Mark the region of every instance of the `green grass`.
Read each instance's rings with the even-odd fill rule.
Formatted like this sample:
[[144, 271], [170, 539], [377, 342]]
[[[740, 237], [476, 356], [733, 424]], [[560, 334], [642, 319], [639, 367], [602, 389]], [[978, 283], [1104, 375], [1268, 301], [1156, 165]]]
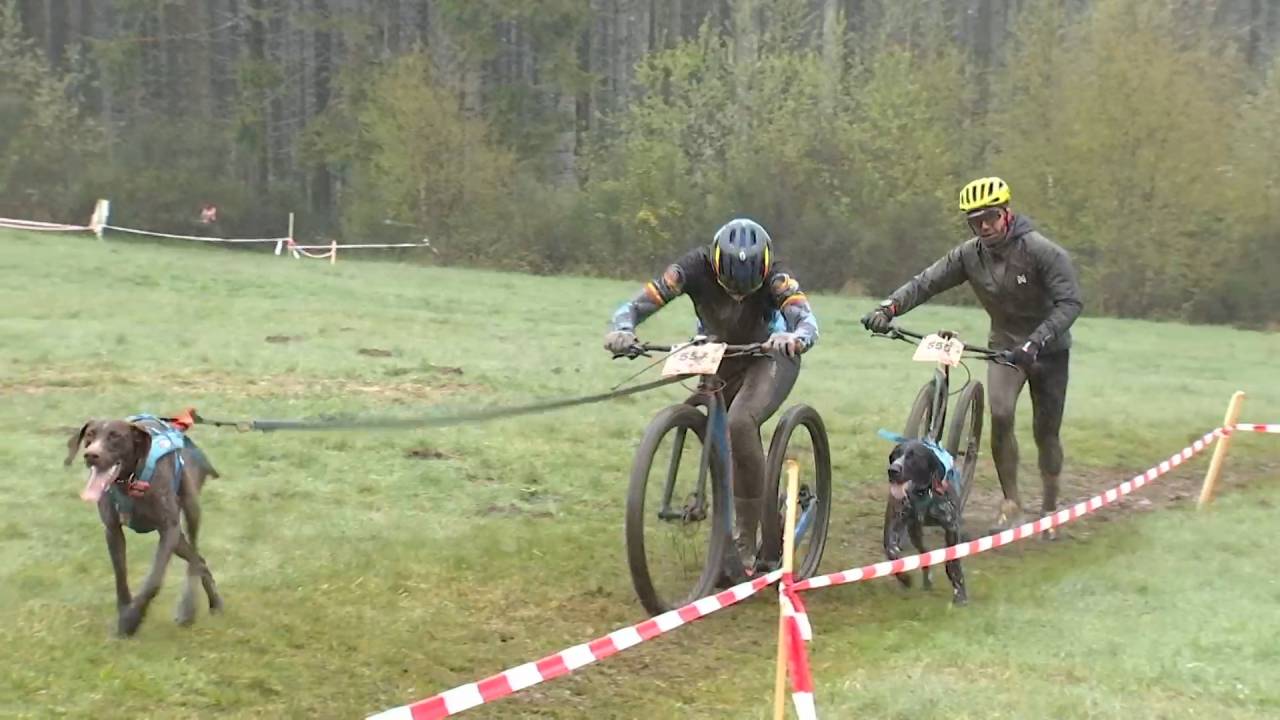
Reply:
[[[1, 233], [0, 365], [0, 717], [355, 717], [430, 695], [643, 619], [626, 571], [621, 531], [626, 476], [635, 442], [652, 413], [683, 396], [678, 389], [547, 415], [439, 430], [386, 433], [250, 433], [199, 427], [193, 434], [224, 475], [206, 488], [203, 546], [227, 603], [226, 613], [184, 630], [170, 621], [183, 564], [176, 563], [137, 638], [115, 640], [111, 572], [96, 513], [76, 498], [83, 473], [61, 467], [67, 433], [87, 418], [197, 408], [208, 417], [304, 417], [330, 413], [405, 414], [511, 403], [608, 389], [640, 366], [610, 361], [599, 345], [606, 318], [635, 289], [632, 283], [343, 261], [335, 266], [225, 249]], [[1280, 594], [1269, 543], [1275, 527], [1276, 438], [1237, 437], [1221, 501], [1207, 514], [1158, 493], [1198, 485], [1203, 459], [1138, 495], [1158, 499], [1159, 513], [1105, 509], [1065, 542], [1012, 547], [967, 561], [972, 606], [950, 611], [946, 591], [900, 593], [891, 579], [809, 594], [816, 637], [812, 651], [822, 717], [1220, 717], [1261, 718], [1280, 714], [1275, 613]], [[1077, 323], [1066, 428], [1067, 475], [1079, 491], [1107, 487], [1155, 463], [1218, 424], [1231, 392], [1247, 390], [1244, 422], [1280, 421], [1280, 390], [1273, 373], [1280, 342], [1273, 334], [1086, 317]], [[766, 717], [772, 685], [775, 602], [756, 599], [569, 676], [467, 713], [466, 717]], [[876, 561], [881, 465], [889, 447], [874, 430], [898, 427], [929, 368], [909, 362], [909, 345], [870, 340], [854, 322], [869, 300], [822, 295], [812, 299], [824, 333], [790, 399], [820, 409], [834, 442], [837, 503], [824, 571]], [[911, 313], [911, 328], [950, 327], [979, 342], [986, 325], [978, 311], [938, 306]], [[680, 340], [693, 325], [683, 301], [643, 326], [647, 340]], [[1024, 493], [1038, 498], [1026, 395], [1021, 411]], [[149, 565], [155, 537], [128, 534], [134, 588]], [[986, 462], [979, 478], [988, 495], [996, 482]]]

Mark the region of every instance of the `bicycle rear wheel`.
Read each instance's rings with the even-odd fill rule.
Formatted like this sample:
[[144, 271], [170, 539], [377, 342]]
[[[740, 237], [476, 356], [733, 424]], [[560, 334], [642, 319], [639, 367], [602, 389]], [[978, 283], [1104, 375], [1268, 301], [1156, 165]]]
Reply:
[[708, 595], [719, 577], [729, 534], [718, 527], [728, 519], [717, 515], [726, 469], [706, 444], [707, 417], [694, 406], [679, 404], [662, 409], [649, 424], [638, 447], [631, 472], [625, 519], [625, 537], [632, 584], [642, 605], [653, 616]]
[[945, 447], [954, 459], [957, 471], [960, 477], [959, 504], [957, 511], [962, 516], [971, 491], [979, 456], [984, 419], [984, 388], [981, 382], [973, 381], [962, 392], [956, 406], [954, 419], [949, 430]]
[[764, 502], [769, 503], [762, 514], [761, 557], [769, 567], [780, 567], [781, 561], [787, 494], [783, 473], [785, 460], [793, 457], [800, 465], [800, 489], [797, 507], [793, 567], [793, 578], [802, 579], [814, 576], [820, 563], [827, 539], [832, 503], [832, 476], [829, 440], [821, 417], [811, 406], [798, 405], [791, 408], [783, 415], [773, 433], [766, 463]]

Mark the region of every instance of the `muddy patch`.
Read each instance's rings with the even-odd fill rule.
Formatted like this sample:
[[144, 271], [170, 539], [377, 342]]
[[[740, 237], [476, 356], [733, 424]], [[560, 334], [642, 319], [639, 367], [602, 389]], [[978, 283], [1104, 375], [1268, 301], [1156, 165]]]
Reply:
[[421, 446], [405, 450], [405, 458], [423, 460], [447, 460], [454, 459], [454, 456], [439, 449], [428, 446]]
[[554, 513], [548, 510], [536, 510], [528, 508], [510, 502], [501, 504], [497, 503], [491, 504], [482, 509], [480, 514], [484, 516], [513, 517], [525, 517], [543, 519], [554, 518]]

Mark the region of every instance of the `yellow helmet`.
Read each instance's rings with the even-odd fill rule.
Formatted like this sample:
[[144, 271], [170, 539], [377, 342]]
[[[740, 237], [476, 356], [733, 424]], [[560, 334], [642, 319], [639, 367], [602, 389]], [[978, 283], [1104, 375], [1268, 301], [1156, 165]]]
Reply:
[[998, 177], [986, 177], [971, 181], [961, 189], [959, 200], [959, 209], [964, 212], [969, 212], [980, 209], [1005, 205], [1011, 200], [1011, 190], [1005, 181]]

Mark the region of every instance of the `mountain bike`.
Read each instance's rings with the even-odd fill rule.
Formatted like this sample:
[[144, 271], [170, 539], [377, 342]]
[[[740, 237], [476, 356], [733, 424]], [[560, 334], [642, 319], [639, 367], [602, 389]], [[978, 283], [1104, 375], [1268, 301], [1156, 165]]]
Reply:
[[669, 353], [664, 376], [700, 379], [697, 389], [687, 401], [661, 409], [650, 421], [637, 448], [632, 467], [626, 505], [625, 534], [629, 568], [635, 590], [644, 608], [654, 616], [705, 596], [725, 581], [735, 582], [780, 566], [786, 498], [783, 464], [790, 456], [801, 462], [803, 483], [797, 505], [794, 575], [799, 579], [815, 574], [825, 546], [831, 511], [831, 450], [822, 417], [810, 406], [796, 403], [783, 412], [773, 432], [766, 459], [763, 502], [772, 504], [761, 513], [761, 527], [755, 542], [755, 562], [748, 566], [736, 550], [734, 540], [733, 472], [727, 408], [722, 391], [725, 383], [716, 373], [722, 360], [731, 357], [769, 357], [760, 344], [730, 345], [699, 339], [684, 345], [639, 344], [620, 357], [640, 357], [652, 352]]

